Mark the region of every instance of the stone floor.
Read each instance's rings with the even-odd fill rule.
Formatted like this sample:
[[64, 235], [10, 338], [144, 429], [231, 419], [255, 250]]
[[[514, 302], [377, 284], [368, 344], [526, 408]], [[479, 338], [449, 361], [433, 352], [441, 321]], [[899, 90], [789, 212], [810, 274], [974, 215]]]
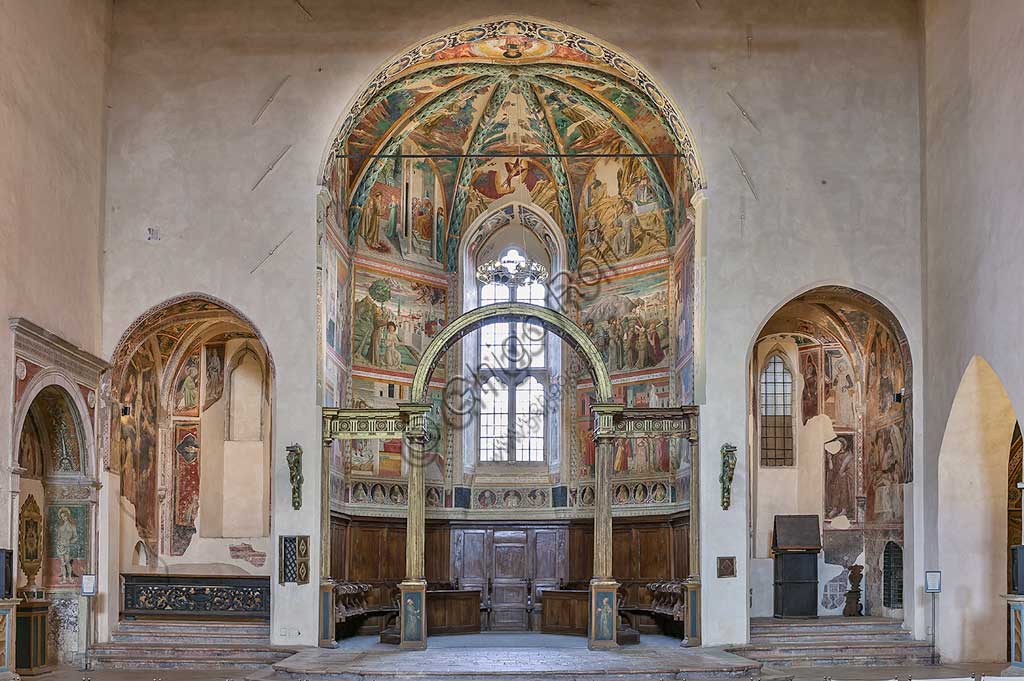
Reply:
[[[514, 633], [489, 633], [474, 635], [432, 637], [427, 651], [411, 652], [380, 644], [375, 637], [357, 637], [345, 640], [337, 650], [308, 649], [275, 666], [289, 673], [277, 674], [276, 678], [330, 681], [331, 677], [353, 679], [385, 679], [393, 681], [412, 677], [453, 678], [463, 681], [495, 675], [509, 679], [681, 678], [696, 679], [713, 669], [711, 677], [751, 678], [753, 669], [749, 660], [715, 649], [680, 649], [678, 639], [658, 636], [644, 636], [642, 645], [624, 647], [615, 651], [587, 651], [582, 637]], [[764, 678], [791, 679], [795, 681], [864, 681], [948, 679], [970, 679], [973, 675], [999, 676], [1006, 663], [904, 667], [817, 667], [764, 670]], [[256, 678], [275, 678], [270, 668], [263, 672], [225, 671], [214, 672], [159, 670], [122, 671], [118, 670], [81, 671], [64, 667], [42, 678], [48, 681], [239, 681]]]
[[740, 676], [746, 678], [757, 671], [759, 664], [724, 651], [706, 648], [682, 648], [678, 639], [661, 636], [645, 636], [642, 643], [610, 650], [588, 651], [584, 637], [531, 633], [489, 633], [432, 637], [426, 651], [403, 651], [394, 646], [381, 644], [372, 636], [347, 639], [335, 650], [314, 649], [303, 651], [275, 665], [279, 678], [331, 681], [335, 679], [377, 681], [402, 679], [412, 677], [474, 681], [478, 679], [620, 679], [625, 676], [636, 681], [658, 681], [686, 677], [693, 680]]

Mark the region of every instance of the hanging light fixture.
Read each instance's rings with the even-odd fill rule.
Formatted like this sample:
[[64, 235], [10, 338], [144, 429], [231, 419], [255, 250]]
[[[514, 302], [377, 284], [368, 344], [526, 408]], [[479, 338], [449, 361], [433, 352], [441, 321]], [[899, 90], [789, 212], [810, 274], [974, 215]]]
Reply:
[[548, 278], [548, 270], [544, 265], [526, 258], [517, 249], [513, 248], [506, 252], [504, 256], [484, 263], [478, 266], [476, 272], [476, 279], [483, 284], [496, 283], [512, 287], [543, 282]]

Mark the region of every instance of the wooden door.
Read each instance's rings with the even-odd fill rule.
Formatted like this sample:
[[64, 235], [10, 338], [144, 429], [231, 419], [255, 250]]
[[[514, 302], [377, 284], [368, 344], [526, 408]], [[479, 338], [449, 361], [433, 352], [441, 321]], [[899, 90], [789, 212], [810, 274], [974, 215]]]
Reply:
[[531, 570], [530, 595], [532, 607], [530, 629], [539, 631], [542, 619], [543, 600], [540, 592], [546, 589], [557, 589], [565, 575], [566, 531], [562, 528], [530, 530], [530, 556], [532, 560]]
[[528, 545], [528, 532], [522, 529], [496, 529], [493, 533], [490, 555], [493, 572], [492, 581], [491, 628], [495, 630], [510, 630], [519, 631], [528, 629], [527, 609], [529, 572]]

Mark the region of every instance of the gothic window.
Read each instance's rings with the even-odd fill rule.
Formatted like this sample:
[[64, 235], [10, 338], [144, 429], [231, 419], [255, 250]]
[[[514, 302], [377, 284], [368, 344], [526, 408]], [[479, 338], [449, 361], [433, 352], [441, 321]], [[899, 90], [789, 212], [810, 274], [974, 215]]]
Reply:
[[893, 541], [888, 541], [885, 546], [883, 553], [883, 604], [885, 608], [898, 609], [903, 609], [903, 552], [901, 547]]
[[[545, 353], [546, 334], [542, 326], [523, 322], [497, 322], [481, 328], [480, 340], [481, 405], [479, 423], [479, 458], [481, 462], [533, 463], [545, 461], [546, 397], [549, 378]], [[516, 247], [510, 247], [496, 260], [478, 267], [481, 306], [502, 302], [523, 302], [546, 306], [546, 289], [542, 282], [547, 270], [529, 261]]]
[[774, 353], [769, 358], [761, 374], [760, 385], [760, 463], [764, 467], [794, 466], [793, 425], [793, 385], [792, 374], [780, 355]]

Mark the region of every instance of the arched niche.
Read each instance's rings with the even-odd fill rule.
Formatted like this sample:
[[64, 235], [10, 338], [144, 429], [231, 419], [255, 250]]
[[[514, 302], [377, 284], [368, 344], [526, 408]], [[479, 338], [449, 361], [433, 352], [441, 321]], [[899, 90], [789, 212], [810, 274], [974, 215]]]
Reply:
[[[190, 294], [167, 301], [144, 314], [125, 332], [114, 351], [111, 381], [110, 468], [120, 475], [122, 528], [119, 550], [121, 570], [137, 569], [139, 541], [147, 547], [145, 569], [159, 568], [182, 574], [210, 569], [211, 565], [258, 574], [266, 572], [266, 556], [270, 551], [270, 520], [271, 422], [274, 372], [272, 358], [260, 333], [242, 313], [223, 302], [202, 294]], [[232, 432], [232, 421], [245, 426]]]
[[[907, 337], [893, 312], [871, 296], [847, 287], [829, 286], [812, 289], [781, 305], [764, 324], [752, 346], [749, 385], [751, 401], [748, 434], [750, 450], [753, 616], [772, 615], [771, 559], [768, 549], [773, 516], [794, 513], [819, 515], [826, 547], [819, 560], [818, 615], [841, 615], [849, 585], [847, 568], [854, 564], [864, 565], [864, 614], [900, 618], [909, 597], [885, 598], [884, 551], [890, 542], [903, 550], [905, 537], [904, 494], [913, 477], [912, 364]], [[761, 375], [769, 358], [782, 355], [793, 374], [792, 419], [792, 462], [762, 457], [766, 433], [761, 430]], [[902, 587], [906, 594], [914, 592], [909, 579]]]
[[[81, 576], [94, 568], [95, 550], [92, 539], [95, 519], [96, 486], [93, 471], [92, 428], [88, 421], [89, 410], [80, 390], [62, 372], [51, 370], [38, 374], [24, 397], [16, 439], [16, 460], [19, 471], [16, 560], [18, 565], [16, 589], [26, 597], [51, 599], [54, 608], [64, 607], [67, 601], [74, 598], [81, 586]], [[71, 640], [72, 630], [59, 626], [54, 633], [59, 658], [65, 660], [77, 649], [77, 641]]]

